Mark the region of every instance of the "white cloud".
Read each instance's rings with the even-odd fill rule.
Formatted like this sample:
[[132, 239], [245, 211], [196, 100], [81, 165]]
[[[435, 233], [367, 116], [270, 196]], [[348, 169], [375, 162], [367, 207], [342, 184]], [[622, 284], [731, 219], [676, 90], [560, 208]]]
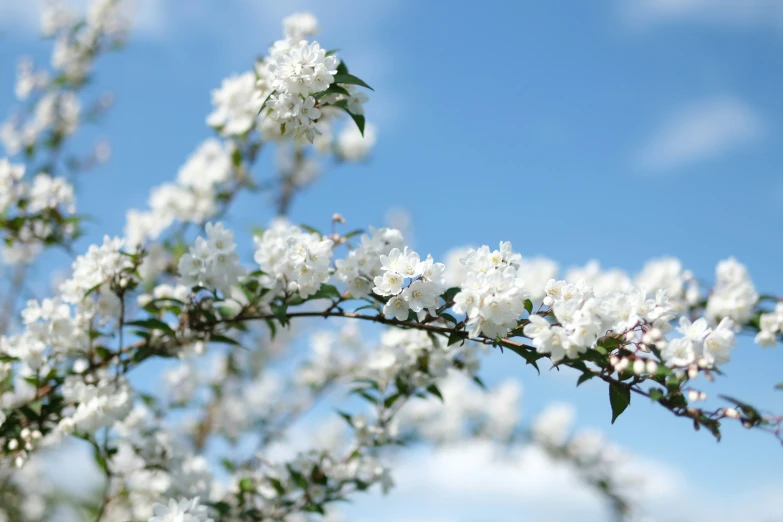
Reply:
[[716, 23], [730, 25], [737, 25], [772, 24], [783, 28], [783, 3], [779, 0], [634, 0], [630, 1], [624, 0], [622, 4], [630, 21], [640, 24], [680, 20]]
[[[354, 504], [342, 507], [349, 521], [399, 522], [428, 521], [458, 522], [540, 520], [551, 522], [602, 522], [609, 519], [606, 506], [596, 492], [580, 481], [568, 465], [553, 461], [537, 448], [528, 448], [515, 457], [497, 454], [497, 448], [483, 442], [467, 442], [432, 453], [416, 452], [395, 466], [394, 477], [398, 485], [387, 497], [376, 496], [354, 497]], [[780, 519], [779, 500], [783, 494], [783, 482], [759, 488], [757, 484], [744, 484], [729, 495], [704, 490], [696, 484], [688, 483], [681, 471], [659, 462], [633, 455], [623, 468], [622, 477], [644, 477], [644, 483], [623, 482], [632, 490], [645, 520], [665, 521], [686, 520], [708, 520], [712, 522], [733, 522], [740, 520], [767, 522]]]
[[699, 102], [683, 109], [669, 117], [642, 148], [638, 159], [643, 168], [653, 171], [662, 171], [675, 169], [686, 165], [717, 158], [758, 140], [763, 134], [764, 127], [761, 118], [752, 108], [742, 101], [731, 97], [721, 97]]

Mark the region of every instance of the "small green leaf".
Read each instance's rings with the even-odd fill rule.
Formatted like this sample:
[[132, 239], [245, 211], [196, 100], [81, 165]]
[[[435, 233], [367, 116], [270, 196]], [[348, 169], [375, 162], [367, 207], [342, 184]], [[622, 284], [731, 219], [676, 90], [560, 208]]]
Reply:
[[359, 78], [355, 76], [348, 73], [342, 73], [338, 72], [338, 73], [334, 75], [334, 82], [340, 84], [346, 84], [357, 85], [365, 87], [371, 90], [374, 90], [369, 85]]
[[440, 316], [441, 318], [445, 319], [450, 322], [454, 323], [455, 325], [459, 322], [450, 314], [446, 313], [441, 313]]
[[338, 299], [342, 296], [335, 286], [327, 284], [323, 284], [315, 294], [311, 295], [308, 299]]
[[438, 387], [437, 386], [433, 384], [428, 387], [427, 390], [429, 393], [437, 397], [441, 402], [445, 402], [443, 397]]
[[360, 234], [364, 233], [364, 229], [357, 229], [343, 235], [344, 238], [349, 239]]
[[783, 390], [783, 382], [780, 383], [775, 386], [775, 389], [782, 390]]
[[448, 303], [452, 301], [458, 292], [462, 291], [460, 287], [452, 287], [447, 290], [443, 293], [441, 297], [445, 300], [444, 301]]
[[227, 344], [235, 346], [243, 346], [239, 342], [231, 338], [224, 335], [218, 334], [212, 334], [209, 339], [210, 342]]
[[386, 408], [390, 408], [401, 396], [402, 395], [398, 392], [388, 397], [384, 400], [384, 407]]
[[464, 335], [463, 337], [462, 332], [457, 331], [453, 331], [449, 336], [447, 346], [450, 346], [464, 340]]
[[577, 387], [581, 385], [583, 383], [595, 377], [595, 373], [590, 372], [582, 374], [578, 379], [577, 382]]
[[148, 318], [148, 319], [133, 321], [126, 322], [125, 325], [136, 326], [150, 330], [158, 330], [163, 331], [169, 334], [174, 335], [175, 331], [166, 323], [159, 319], [155, 318]]
[[240, 491], [245, 492], [252, 492], [254, 488], [253, 487], [253, 483], [252, 479], [245, 477], [247, 478], [242, 478], [239, 482], [239, 487]]
[[276, 318], [277, 318], [281, 325], [285, 326], [287, 319], [287, 304], [276, 306], [271, 307], [272, 312]]
[[266, 106], [268, 102], [273, 95], [277, 94], [277, 90], [273, 90], [267, 97], [262, 104], [259, 110], [258, 114], [259, 116]]
[[527, 314], [532, 314], [533, 312], [533, 304], [531, 300], [530, 299], [526, 299], [524, 302], [524, 304], [525, 310], [529, 313]]
[[619, 416], [623, 413], [630, 403], [631, 399], [631, 394], [630, 387], [625, 386], [612, 382], [614, 383], [610, 383], [609, 392], [610, 403], [612, 410], [612, 425]]

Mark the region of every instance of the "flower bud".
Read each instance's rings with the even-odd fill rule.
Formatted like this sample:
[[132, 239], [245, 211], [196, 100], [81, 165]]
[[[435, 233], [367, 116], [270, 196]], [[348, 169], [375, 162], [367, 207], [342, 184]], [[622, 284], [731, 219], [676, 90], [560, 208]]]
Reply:
[[344, 224], [346, 221], [344, 217], [340, 214], [338, 213], [334, 213], [332, 217], [332, 221], [336, 223], [339, 223]]
[[691, 390], [693, 389], [687, 391], [689, 401], [694, 402], [699, 400], [699, 392], [696, 390]]
[[633, 370], [634, 374], [639, 375], [640, 375], [644, 372], [645, 368], [645, 363], [643, 359], [636, 359], [633, 364]]
[[688, 375], [689, 379], [694, 379], [698, 376], [699, 370], [697, 366], [693, 365], [688, 368]]
[[724, 416], [734, 419], [738, 419], [740, 416], [739, 412], [734, 408], [725, 408], [723, 412]]
[[630, 364], [630, 360], [627, 358], [622, 358], [615, 366], [615, 370], [619, 373], [623, 372], [624, 370], [628, 368]]
[[652, 374], [656, 374], [658, 369], [658, 365], [655, 361], [651, 360], [647, 360], [646, 367], [647, 373]]

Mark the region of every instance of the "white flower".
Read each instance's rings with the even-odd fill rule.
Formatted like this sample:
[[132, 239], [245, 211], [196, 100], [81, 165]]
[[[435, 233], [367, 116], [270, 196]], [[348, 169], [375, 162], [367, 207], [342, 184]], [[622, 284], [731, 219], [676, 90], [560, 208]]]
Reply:
[[356, 125], [347, 125], [338, 135], [336, 144], [337, 152], [341, 158], [347, 161], [361, 161], [367, 157], [375, 145], [377, 133], [375, 126], [366, 122], [363, 135]]
[[213, 224], [208, 222], [206, 226], [207, 239], [198, 237], [188, 253], [182, 256], [179, 263], [180, 283], [187, 287], [201, 286], [208, 289], [220, 290], [225, 295], [230, 294], [231, 287], [237, 284], [245, 274], [245, 270], [240, 264], [234, 241], [233, 232], [225, 228], [222, 223]]
[[329, 269], [332, 256], [333, 241], [324, 239], [317, 234], [304, 232], [299, 227], [289, 224], [285, 219], [278, 219], [259, 237], [255, 238], [257, 248], [254, 258], [265, 275], [260, 278], [261, 285], [272, 290], [272, 296], [288, 292], [294, 293], [298, 292], [301, 297], [306, 298], [317, 292], [321, 285], [327, 283], [330, 278]]
[[175, 499], [170, 499], [167, 504], [153, 504], [153, 515], [147, 522], [215, 522], [208, 516], [207, 507], [199, 504], [199, 497], [191, 499], [181, 499], [178, 503]]
[[716, 281], [712, 292], [709, 297], [705, 314], [713, 323], [725, 317], [730, 318], [740, 325], [747, 323], [751, 316], [754, 307], [758, 299], [758, 295], [748, 273], [747, 268], [732, 257], [719, 263], [716, 268]]
[[367, 94], [360, 90], [356, 88], [352, 88], [350, 97], [347, 100], [347, 106], [350, 113], [357, 115], [364, 115], [364, 104], [368, 102], [369, 98]]
[[410, 307], [408, 303], [403, 296], [393, 296], [385, 305], [383, 311], [384, 315], [393, 315], [397, 320], [402, 321], [407, 320]]
[[240, 75], [234, 75], [223, 80], [220, 88], [212, 91], [212, 103], [215, 109], [207, 118], [207, 124], [214, 127], [219, 128], [220, 133], [225, 136], [241, 135], [251, 130], [256, 123], [263, 100], [256, 88], [256, 78], [254, 72], [247, 72]]
[[318, 23], [317, 19], [312, 13], [306, 12], [296, 12], [283, 19], [284, 32], [287, 38], [296, 41], [302, 40], [313, 36], [318, 30]]

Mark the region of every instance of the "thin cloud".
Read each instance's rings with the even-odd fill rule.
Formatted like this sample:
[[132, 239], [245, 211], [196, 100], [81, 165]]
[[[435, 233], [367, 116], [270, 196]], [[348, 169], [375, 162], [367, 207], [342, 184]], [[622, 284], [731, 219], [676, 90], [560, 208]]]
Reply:
[[672, 170], [689, 165], [721, 157], [750, 144], [762, 137], [764, 127], [760, 116], [745, 102], [732, 97], [720, 97], [696, 103], [678, 112], [665, 121], [642, 148], [639, 157], [639, 163], [645, 170], [658, 172]]
[[627, 1], [623, 0], [622, 4], [625, 14], [630, 21], [637, 24], [646, 24], [670, 21], [683, 21], [717, 23], [724, 25], [776, 25], [783, 29], [783, 3], [779, 0], [637, 0]]

